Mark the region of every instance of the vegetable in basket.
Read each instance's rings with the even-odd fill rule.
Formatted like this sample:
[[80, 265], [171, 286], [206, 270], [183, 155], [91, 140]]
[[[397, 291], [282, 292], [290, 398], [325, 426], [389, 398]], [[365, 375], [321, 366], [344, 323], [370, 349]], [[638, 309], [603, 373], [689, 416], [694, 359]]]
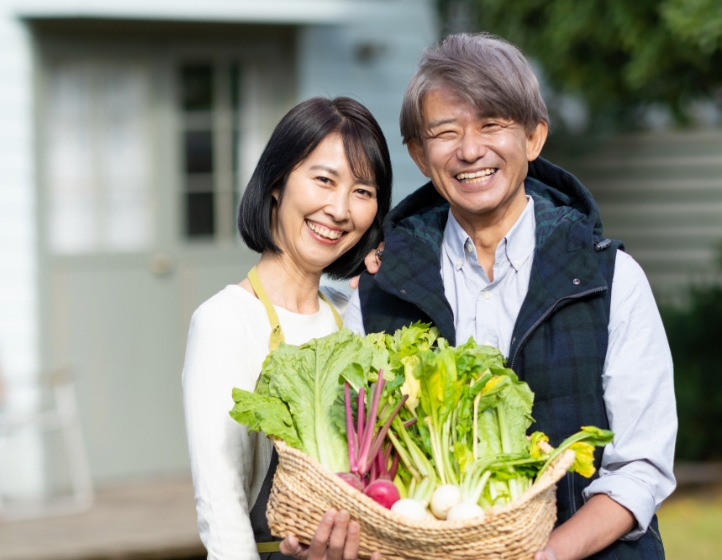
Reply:
[[376, 334], [360, 337], [345, 329], [298, 347], [285, 346], [268, 356], [254, 394], [234, 389], [235, 406], [230, 415], [253, 430], [260, 430], [317, 459], [329, 471], [338, 473], [346, 482], [397, 513], [413, 519], [437, 518], [454, 520], [481, 517], [488, 508], [510, 503], [519, 498], [566, 448], [576, 451], [576, 460], [571, 469], [590, 477], [594, 472], [594, 447], [611, 442], [613, 433], [587, 426], [553, 450], [544, 434], [537, 432], [528, 437], [534, 395], [526, 383], [519, 380], [497, 349], [476, 344], [472, 339], [460, 347], [452, 347], [429, 325], [417, 324], [398, 330], [394, 335]]

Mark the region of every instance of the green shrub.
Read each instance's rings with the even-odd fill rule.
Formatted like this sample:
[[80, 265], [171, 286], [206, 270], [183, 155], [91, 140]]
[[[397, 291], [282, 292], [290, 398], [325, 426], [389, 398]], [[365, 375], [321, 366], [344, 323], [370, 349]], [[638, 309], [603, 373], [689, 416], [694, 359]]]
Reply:
[[722, 286], [694, 288], [690, 294], [690, 305], [682, 309], [670, 308], [662, 309], [662, 315], [674, 360], [676, 397], [679, 416], [679, 431], [677, 441], [677, 459], [697, 461], [722, 459]]

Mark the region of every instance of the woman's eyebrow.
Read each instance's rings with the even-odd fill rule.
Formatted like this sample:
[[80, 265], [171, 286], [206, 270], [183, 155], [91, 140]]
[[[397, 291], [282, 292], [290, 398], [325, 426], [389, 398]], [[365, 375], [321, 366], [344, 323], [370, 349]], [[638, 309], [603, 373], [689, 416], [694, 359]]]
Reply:
[[309, 169], [312, 171], [319, 171], [317, 170], [325, 171], [330, 174], [335, 176], [338, 177], [339, 175], [338, 171], [333, 168], [326, 166], [317, 164], [313, 166]]

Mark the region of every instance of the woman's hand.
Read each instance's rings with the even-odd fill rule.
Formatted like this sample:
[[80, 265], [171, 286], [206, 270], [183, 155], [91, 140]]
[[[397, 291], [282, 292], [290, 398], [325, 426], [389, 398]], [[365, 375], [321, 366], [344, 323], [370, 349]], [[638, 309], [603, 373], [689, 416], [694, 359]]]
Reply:
[[[368, 253], [364, 260], [364, 263], [368, 272], [373, 275], [377, 273], [381, 265], [385, 243], [382, 240], [377, 247]], [[358, 289], [359, 276], [354, 276], [349, 282], [349, 286], [353, 289]]]
[[543, 550], [536, 553], [533, 560], [557, 560], [557, 557], [554, 551], [551, 547], [547, 545]]
[[[350, 521], [348, 512], [344, 510], [337, 512], [332, 509], [325, 513], [309, 546], [299, 543], [294, 535], [287, 536], [280, 544], [280, 551], [285, 555], [293, 556], [302, 560], [356, 560], [358, 555], [360, 527], [356, 521]], [[374, 552], [370, 560], [381, 560], [381, 556], [378, 552]]]

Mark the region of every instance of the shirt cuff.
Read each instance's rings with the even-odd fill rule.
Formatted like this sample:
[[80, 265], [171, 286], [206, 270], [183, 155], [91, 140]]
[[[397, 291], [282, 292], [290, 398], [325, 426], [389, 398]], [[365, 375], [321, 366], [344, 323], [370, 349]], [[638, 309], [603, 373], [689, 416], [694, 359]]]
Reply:
[[620, 473], [611, 473], [601, 476], [592, 482], [583, 492], [583, 497], [585, 501], [595, 494], [605, 494], [630, 511], [634, 516], [637, 522], [637, 527], [620, 539], [627, 541], [635, 541], [644, 535], [656, 511], [655, 498], [645, 484], [633, 477]]

